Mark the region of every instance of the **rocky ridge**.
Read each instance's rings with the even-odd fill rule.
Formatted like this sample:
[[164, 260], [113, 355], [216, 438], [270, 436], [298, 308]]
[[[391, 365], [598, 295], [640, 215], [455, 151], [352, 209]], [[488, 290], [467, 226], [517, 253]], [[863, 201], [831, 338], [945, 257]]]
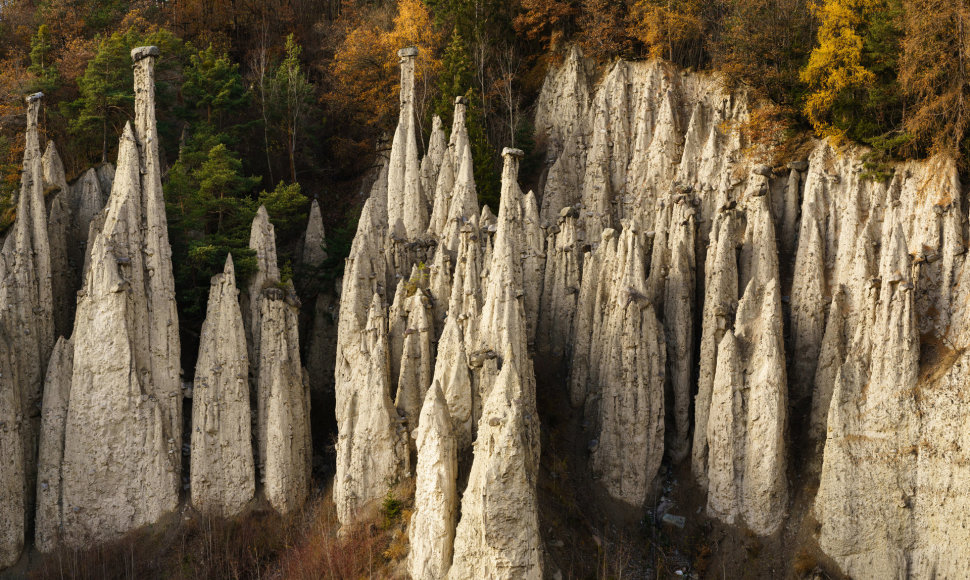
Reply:
[[[750, 119], [751, 102], [743, 91], [726, 91], [716, 76], [682, 73], [661, 62], [615, 63], [593, 88], [588, 64], [574, 48], [560, 67], [550, 70], [537, 106], [536, 127], [547, 146], [547, 163], [538, 195], [523, 195], [516, 182], [516, 152], [507, 151], [499, 216], [460, 201], [475, 192], [456, 126], [440, 163], [443, 139], [436, 124], [421, 174], [407, 159], [412, 141], [395, 141], [386, 195], [377, 189], [367, 202], [344, 282], [339, 348], [350, 353], [359, 343], [369, 296], [372, 309], [389, 307], [391, 338], [424, 323], [409, 320], [414, 310], [435, 312], [437, 344], [426, 348], [392, 347], [388, 366], [399, 370], [411, 403], [398, 415], [381, 413], [386, 445], [400, 445], [390, 426], [457, 440], [459, 465], [474, 453], [454, 540], [450, 576], [463, 577], [484, 570], [497, 577], [522, 577], [542, 569], [542, 545], [522, 543], [514, 531], [529, 528], [535, 502], [531, 466], [538, 454], [533, 352], [565, 380], [561, 396], [582, 414], [594, 484], [608, 498], [642, 511], [658, 500], [661, 462], [689, 470], [710, 517], [770, 538], [801, 527], [791, 504], [803, 481], [820, 480], [813, 511], [821, 526], [812, 539], [844, 572], [866, 579], [904, 574], [911, 577], [960, 576], [970, 563], [958, 548], [965, 517], [939, 518], [928, 506], [962, 506], [966, 477], [961, 439], [967, 415], [956, 404], [968, 340], [963, 266], [966, 230], [959, 179], [953, 163], [942, 159], [900, 164], [886, 182], [867, 181], [862, 174], [862, 150], [814, 140], [784, 163], [773, 162], [770, 151], [736, 129]], [[437, 511], [434, 525], [422, 516], [414, 532], [411, 570], [419, 577], [442, 577], [450, 517]], [[421, 237], [379, 220], [384, 208], [402, 207], [407, 183], [436, 188], [414, 220], [430, 211], [430, 225]], [[429, 433], [413, 425], [420, 394], [441, 389], [452, 431], [443, 429], [441, 408]], [[433, 254], [432, 284], [409, 272], [418, 258], [385, 249], [404, 240]], [[387, 471], [368, 493], [373, 503], [394, 484]], [[352, 397], [365, 388], [346, 373], [337, 388]], [[418, 358], [434, 372], [404, 372]], [[493, 496], [497, 477], [503, 481], [504, 497]], [[418, 480], [429, 477], [418, 454]], [[415, 564], [435, 560], [434, 572]], [[516, 475], [502, 479], [514, 461]], [[449, 495], [449, 484], [432, 492]]]

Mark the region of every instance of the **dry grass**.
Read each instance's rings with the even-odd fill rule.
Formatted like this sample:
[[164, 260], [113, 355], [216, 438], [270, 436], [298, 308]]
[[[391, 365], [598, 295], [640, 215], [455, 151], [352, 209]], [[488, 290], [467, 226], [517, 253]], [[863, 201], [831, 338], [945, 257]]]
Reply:
[[43, 558], [29, 574], [30, 578], [38, 580], [57, 579], [143, 579], [150, 578], [183, 579], [221, 579], [258, 578], [273, 565], [274, 561], [291, 547], [299, 534], [299, 518], [283, 518], [271, 510], [257, 509], [234, 520], [193, 515], [178, 520], [176, 515], [154, 526], [134, 531], [116, 541], [83, 550], [63, 548]]
[[187, 516], [174, 516], [152, 527], [135, 531], [114, 542], [83, 550], [62, 549], [42, 558], [27, 574], [33, 580], [71, 580], [220, 579], [249, 579], [298, 580], [388, 578], [399, 576], [408, 552], [407, 525], [412, 507], [404, 494], [414, 486], [410, 482], [389, 495], [397, 509], [389, 515], [383, 507], [369, 520], [338, 536], [339, 525], [331, 492], [316, 496], [302, 512], [284, 518], [263, 506], [233, 520], [208, 517], [193, 513]]
[[308, 516], [308, 524], [299, 543], [283, 555], [278, 564], [278, 578], [297, 580], [380, 578], [399, 577], [409, 549], [407, 529], [413, 507], [413, 480], [408, 480], [389, 492], [378, 512], [351, 529], [345, 530], [338, 536], [339, 525], [331, 492], [313, 505]]

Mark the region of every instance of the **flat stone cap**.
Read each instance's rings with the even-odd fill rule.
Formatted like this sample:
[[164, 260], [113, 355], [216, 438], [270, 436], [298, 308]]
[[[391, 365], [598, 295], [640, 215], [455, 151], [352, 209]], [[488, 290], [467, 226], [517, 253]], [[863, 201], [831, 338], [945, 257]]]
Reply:
[[28, 96], [27, 96], [25, 100], [29, 103], [32, 102], [39, 100], [45, 96], [42, 92], [37, 92]]
[[502, 155], [503, 157], [508, 156], [517, 157], [515, 158], [520, 158], [524, 156], [524, 152], [519, 149], [507, 147], [503, 149]]
[[456, 97], [455, 98], [454, 104], [457, 105], [461, 104], [463, 105], [467, 104], [467, 99], [463, 96], [460, 95]]
[[398, 56], [401, 58], [415, 57], [418, 55], [418, 51], [417, 47], [409, 47], [403, 48], [398, 51]]
[[160, 49], [156, 46], [143, 46], [141, 47], [137, 47], [131, 50], [131, 57], [134, 62], [137, 62], [148, 57], [158, 57], [160, 54]]

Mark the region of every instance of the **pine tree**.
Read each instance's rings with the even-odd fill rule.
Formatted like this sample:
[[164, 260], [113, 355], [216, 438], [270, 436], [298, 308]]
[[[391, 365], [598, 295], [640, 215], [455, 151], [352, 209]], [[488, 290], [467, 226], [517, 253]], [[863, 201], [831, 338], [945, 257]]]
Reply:
[[463, 95], [466, 99], [466, 126], [472, 151], [476, 188], [480, 202], [489, 204], [493, 210], [497, 210], [500, 191], [500, 184], [496, 164], [497, 155], [494, 147], [489, 143], [483, 122], [482, 102], [479, 94], [474, 88], [473, 63], [468, 47], [460, 33], [455, 29], [442, 57], [442, 69], [438, 81], [438, 98], [432, 111], [441, 117], [445, 126], [450, 128], [453, 117], [453, 109], [455, 97]]
[[901, 60], [900, 83], [906, 95], [911, 99], [904, 126], [913, 134], [920, 149], [952, 154], [970, 149], [966, 137], [970, 122], [970, 61], [970, 3], [966, 0], [905, 0], [905, 37]]
[[50, 93], [59, 85], [59, 74], [52, 57], [52, 47], [50, 33], [46, 23], [38, 27], [37, 32], [31, 40], [30, 60], [32, 64], [28, 67], [28, 71], [36, 78], [31, 90]]
[[[181, 40], [165, 29], [155, 29], [149, 32], [131, 27], [123, 32], [117, 32], [101, 40], [96, 53], [77, 82], [80, 96], [65, 106], [64, 116], [70, 118], [69, 131], [76, 142], [91, 152], [98, 151], [102, 162], [107, 161], [116, 143], [115, 136], [119, 135], [126, 121], [133, 118], [134, 96], [130, 50], [135, 47], [148, 44], [159, 46], [163, 55], [156, 69], [156, 105], [159, 133], [164, 142], [170, 143], [174, 140], [172, 124], [166, 121], [174, 104], [175, 91], [173, 85], [180, 81], [178, 72], [185, 51]], [[96, 136], [100, 136], [100, 142], [95, 142]]]
[[250, 96], [243, 84], [238, 64], [232, 62], [227, 53], [218, 53], [211, 44], [207, 48], [190, 56], [189, 66], [185, 70], [185, 79], [182, 86], [182, 94], [188, 117], [198, 119], [221, 130], [226, 129], [228, 118], [238, 118], [239, 114], [250, 102]]
[[901, 110], [896, 79], [900, 34], [898, 23], [900, 12], [899, 0], [826, 0], [812, 7], [820, 22], [818, 42], [801, 74], [810, 91], [804, 106], [806, 116], [819, 133], [846, 136], [859, 140], [871, 139], [896, 129], [900, 121]]
[[221, 270], [227, 253], [232, 253], [240, 279], [245, 279], [255, 268], [255, 258], [248, 246], [250, 224], [256, 213], [251, 195], [261, 178], [244, 176], [240, 158], [210, 133], [203, 131], [190, 137], [181, 150], [178, 161], [174, 164], [164, 185], [176, 283], [180, 290], [177, 294], [180, 311], [190, 321], [204, 314], [207, 291], [205, 281]]

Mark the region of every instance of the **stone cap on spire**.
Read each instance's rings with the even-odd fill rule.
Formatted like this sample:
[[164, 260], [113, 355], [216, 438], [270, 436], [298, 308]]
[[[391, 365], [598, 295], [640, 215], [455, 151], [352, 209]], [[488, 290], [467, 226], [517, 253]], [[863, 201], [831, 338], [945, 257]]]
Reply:
[[412, 58], [417, 56], [419, 51], [418, 51], [417, 47], [412, 46], [403, 48], [398, 51], [398, 56], [403, 59], [404, 58]]
[[455, 97], [454, 104], [457, 105], [467, 105], [467, 100], [464, 96], [460, 95]]
[[39, 100], [45, 96], [43, 92], [37, 92], [30, 95], [25, 98], [26, 102], [31, 103], [36, 101]]
[[518, 158], [522, 158], [524, 156], [524, 152], [521, 149], [505, 147], [502, 152], [502, 157], [510, 156]]
[[134, 63], [148, 57], [158, 57], [160, 54], [160, 49], [156, 46], [140, 46], [132, 49], [130, 54]]

